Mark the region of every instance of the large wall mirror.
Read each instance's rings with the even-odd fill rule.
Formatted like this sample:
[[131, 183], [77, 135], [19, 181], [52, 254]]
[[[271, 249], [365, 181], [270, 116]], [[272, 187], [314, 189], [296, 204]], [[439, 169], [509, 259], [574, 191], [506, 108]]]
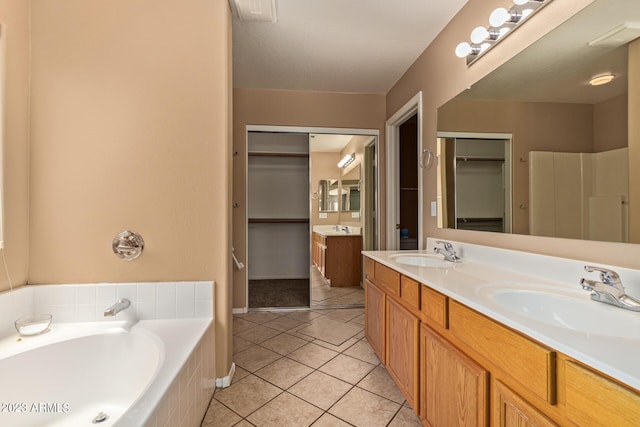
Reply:
[[318, 193], [318, 206], [319, 212], [338, 212], [339, 196], [338, 179], [323, 179], [319, 181], [317, 195]]
[[[625, 31], [603, 38], [628, 22], [640, 22], [640, 0], [598, 0], [515, 57], [438, 109], [439, 161], [438, 185], [439, 211], [438, 226], [460, 229], [455, 203], [445, 203], [456, 196], [456, 175], [447, 174], [463, 159], [450, 157], [456, 140], [468, 139], [470, 135], [479, 135], [478, 141], [495, 134], [510, 141], [509, 161], [498, 162], [499, 153], [490, 154], [493, 160], [474, 163], [472, 168], [477, 178], [465, 176], [465, 194], [479, 194], [472, 186], [489, 181], [488, 174], [500, 175], [500, 166], [510, 168], [506, 182], [495, 179], [497, 192], [504, 191], [507, 202], [501, 216], [492, 211], [486, 214], [508, 223], [485, 229], [491, 231], [604, 241], [629, 242], [629, 223], [640, 220], [629, 216], [629, 188], [640, 183], [629, 182], [628, 137], [628, 40], [620, 40]], [[590, 86], [590, 78], [610, 73], [616, 77], [609, 84]], [[466, 206], [476, 201], [468, 199]]]

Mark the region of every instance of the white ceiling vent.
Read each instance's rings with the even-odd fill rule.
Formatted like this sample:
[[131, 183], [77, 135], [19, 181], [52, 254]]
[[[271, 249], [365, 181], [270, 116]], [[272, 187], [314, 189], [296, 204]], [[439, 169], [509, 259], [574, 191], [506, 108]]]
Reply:
[[231, 7], [237, 14], [238, 18], [242, 21], [258, 21], [275, 22], [277, 21], [275, 0], [230, 0]]
[[625, 23], [615, 28], [603, 35], [589, 42], [589, 46], [610, 47], [616, 47], [624, 45], [640, 37], [640, 23], [632, 22], [630, 23]]

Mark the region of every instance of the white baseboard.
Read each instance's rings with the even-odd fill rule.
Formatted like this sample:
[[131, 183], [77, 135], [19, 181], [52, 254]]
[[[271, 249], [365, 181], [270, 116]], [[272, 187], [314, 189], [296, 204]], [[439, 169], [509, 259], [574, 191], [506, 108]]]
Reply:
[[232, 310], [232, 314], [244, 314], [248, 313], [248, 307], [244, 307], [242, 308], [233, 308]]
[[226, 388], [230, 386], [236, 369], [235, 363], [232, 363], [229, 373], [227, 376], [220, 378], [216, 378], [215, 382], [216, 388]]

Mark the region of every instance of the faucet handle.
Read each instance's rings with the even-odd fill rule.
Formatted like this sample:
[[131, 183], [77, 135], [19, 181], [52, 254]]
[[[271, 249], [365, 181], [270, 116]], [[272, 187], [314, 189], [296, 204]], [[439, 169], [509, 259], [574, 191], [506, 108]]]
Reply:
[[436, 244], [442, 244], [445, 250], [450, 251], [454, 250], [453, 249], [453, 247], [451, 243], [446, 241], [437, 240], [435, 243]]
[[622, 284], [620, 277], [617, 272], [609, 269], [593, 266], [587, 265], [583, 268], [588, 272], [599, 272], [601, 280], [605, 284], [623, 289]]

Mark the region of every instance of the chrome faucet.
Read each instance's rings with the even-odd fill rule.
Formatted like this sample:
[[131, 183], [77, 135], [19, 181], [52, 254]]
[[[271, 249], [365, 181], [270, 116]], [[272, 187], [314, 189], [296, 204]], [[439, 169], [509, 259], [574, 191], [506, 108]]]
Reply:
[[344, 226], [342, 230], [345, 231], [345, 232], [347, 235], [350, 231], [348, 227], [349, 226]]
[[445, 260], [456, 263], [461, 262], [461, 258], [457, 255], [451, 243], [444, 241], [439, 240], [434, 243], [443, 245], [443, 247], [435, 247], [433, 252], [443, 255]]
[[114, 316], [120, 312], [128, 308], [131, 304], [130, 300], [125, 298], [126, 299], [121, 299], [117, 300], [117, 302], [108, 308], [104, 311], [104, 316]]
[[623, 308], [634, 311], [640, 311], [640, 302], [626, 294], [625, 289], [619, 276], [615, 271], [599, 267], [591, 266], [584, 266], [586, 272], [592, 272], [596, 271], [600, 273], [600, 281], [584, 279], [583, 277], [580, 282], [584, 290], [591, 291], [591, 299], [597, 301]]

